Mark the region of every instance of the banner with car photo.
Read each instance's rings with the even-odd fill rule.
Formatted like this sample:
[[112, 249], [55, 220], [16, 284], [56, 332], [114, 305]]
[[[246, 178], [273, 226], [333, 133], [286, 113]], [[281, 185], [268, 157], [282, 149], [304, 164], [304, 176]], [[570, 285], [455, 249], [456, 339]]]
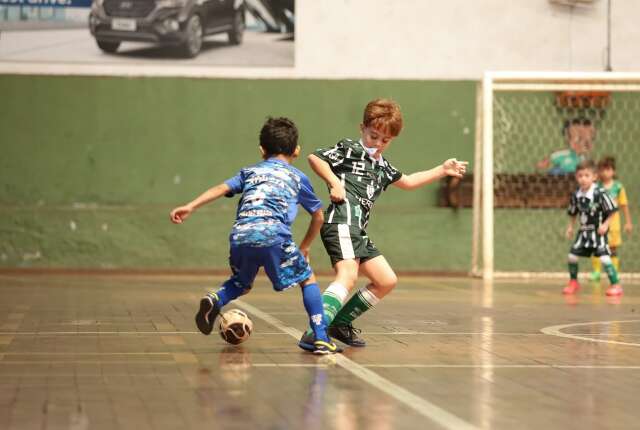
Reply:
[[174, 64], [246, 67], [294, 67], [294, 54], [295, 0], [0, 0], [0, 62], [76, 63], [113, 64]]

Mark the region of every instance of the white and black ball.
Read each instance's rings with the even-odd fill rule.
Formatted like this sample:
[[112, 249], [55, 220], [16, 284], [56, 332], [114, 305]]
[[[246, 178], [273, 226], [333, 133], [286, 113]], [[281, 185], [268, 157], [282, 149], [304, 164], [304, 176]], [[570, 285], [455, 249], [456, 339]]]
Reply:
[[233, 309], [221, 314], [219, 318], [219, 333], [223, 340], [231, 344], [236, 345], [245, 342], [251, 335], [253, 328], [253, 323], [246, 313], [238, 309]]

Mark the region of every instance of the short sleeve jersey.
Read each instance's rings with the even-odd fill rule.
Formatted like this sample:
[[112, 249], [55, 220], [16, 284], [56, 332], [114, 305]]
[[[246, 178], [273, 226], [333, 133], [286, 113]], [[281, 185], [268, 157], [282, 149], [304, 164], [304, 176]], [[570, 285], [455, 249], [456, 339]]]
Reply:
[[567, 212], [571, 216], [578, 216], [580, 224], [580, 232], [584, 233], [589, 232], [596, 232], [599, 227], [610, 215], [618, 210], [614, 202], [605, 189], [593, 184], [590, 189], [585, 192], [579, 189], [572, 194], [569, 207]]
[[625, 189], [622, 183], [618, 180], [614, 180], [612, 186], [609, 188], [604, 187], [603, 183], [599, 183], [599, 185], [606, 190], [609, 195], [614, 201], [618, 206], [624, 206], [628, 205], [628, 201]]
[[271, 158], [257, 164], [241, 169], [239, 173], [225, 182], [231, 189], [227, 196], [242, 194], [238, 205], [236, 217], [230, 236], [231, 246], [268, 247], [292, 239], [290, 228], [297, 214], [297, 205], [300, 204], [307, 212], [312, 213], [321, 208], [322, 204], [315, 194], [309, 179], [304, 173], [287, 163], [275, 158]]
[[566, 149], [564, 150], [557, 151], [550, 155], [550, 160], [553, 167], [559, 169], [564, 173], [574, 173], [578, 165], [582, 160], [582, 159], [576, 152], [571, 149]]
[[316, 156], [329, 164], [334, 174], [341, 180], [346, 192], [345, 202], [339, 204], [331, 203], [325, 214], [325, 223], [332, 224], [345, 224], [365, 229], [369, 221], [371, 211], [375, 201], [388, 186], [401, 178], [402, 173], [391, 165], [383, 156], [376, 160], [367, 153], [361, 141], [342, 139], [333, 148], [320, 149], [314, 152]]

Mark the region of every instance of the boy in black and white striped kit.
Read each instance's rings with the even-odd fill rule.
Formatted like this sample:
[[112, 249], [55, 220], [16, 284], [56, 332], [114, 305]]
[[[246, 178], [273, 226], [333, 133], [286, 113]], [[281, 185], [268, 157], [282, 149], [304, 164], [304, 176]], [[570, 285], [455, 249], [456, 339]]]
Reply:
[[566, 232], [567, 238], [571, 238], [576, 218], [578, 218], [580, 225], [574, 242], [568, 256], [568, 264], [570, 276], [570, 281], [563, 291], [564, 294], [573, 294], [579, 290], [580, 286], [577, 280], [578, 268], [578, 257], [589, 257], [594, 256], [599, 258], [609, 278], [611, 284], [605, 293], [609, 296], [619, 296], [624, 292], [619, 284], [618, 274], [611, 260], [611, 251], [608, 244], [607, 233], [612, 216], [618, 210], [615, 204], [604, 189], [596, 185], [596, 166], [592, 160], [585, 160], [579, 164], [576, 170], [576, 177], [579, 187], [572, 195], [568, 211], [570, 219]]

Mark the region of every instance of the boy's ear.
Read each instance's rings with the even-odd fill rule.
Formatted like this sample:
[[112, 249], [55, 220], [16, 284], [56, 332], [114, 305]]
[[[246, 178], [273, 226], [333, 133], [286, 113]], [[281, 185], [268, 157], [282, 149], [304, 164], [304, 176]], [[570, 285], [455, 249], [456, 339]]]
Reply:
[[263, 147], [259, 145], [259, 149], [261, 154], [263, 158], [266, 156], [266, 152]]
[[301, 151], [301, 146], [299, 145], [297, 145], [294, 151], [293, 156], [295, 158], [297, 158], [299, 155]]

